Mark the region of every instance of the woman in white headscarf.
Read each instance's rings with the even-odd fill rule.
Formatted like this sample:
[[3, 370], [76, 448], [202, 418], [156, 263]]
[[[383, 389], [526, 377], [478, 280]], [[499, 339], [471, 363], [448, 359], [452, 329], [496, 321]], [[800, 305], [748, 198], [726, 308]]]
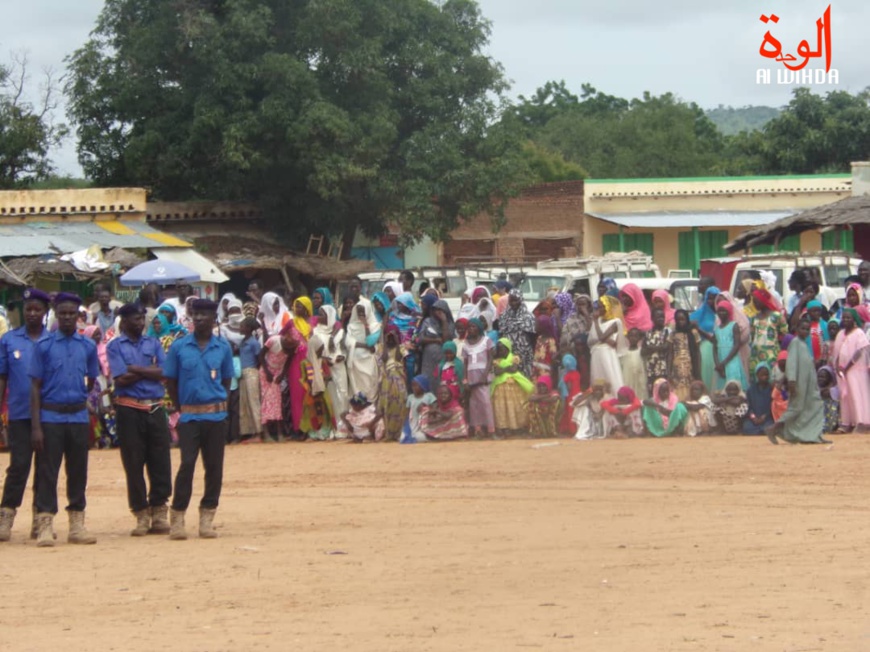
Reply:
[[262, 323], [267, 337], [279, 334], [285, 324], [293, 318], [283, 299], [277, 294], [273, 292], [266, 292], [262, 297], [260, 304], [260, 310], [262, 314]]
[[348, 323], [345, 341], [348, 351], [348, 375], [350, 383], [350, 394], [355, 395], [361, 392], [365, 394], [368, 401], [375, 402], [378, 394], [380, 378], [375, 348], [380, 336], [381, 325], [376, 316], [371, 302], [361, 296], [353, 308]]
[[[404, 292], [403, 286], [400, 282], [396, 281], [389, 281], [384, 284], [383, 291], [387, 296], [391, 302], [395, 300], [395, 298]], [[384, 307], [389, 309], [389, 306]]]
[[230, 301], [238, 301], [237, 297], [232, 293], [227, 293], [222, 296], [218, 305], [217, 315], [219, 324], [225, 324], [228, 318], [228, 308]]
[[337, 312], [333, 306], [324, 304], [320, 310], [325, 320], [318, 319], [318, 323], [313, 330], [309, 344], [309, 351], [314, 351], [321, 365], [321, 370], [328, 369], [325, 380], [326, 389], [332, 409], [333, 418], [337, 421], [348, 408], [348, 376], [345, 362], [347, 357], [345, 346], [345, 334], [341, 324], [337, 319]]
[[[221, 301], [221, 305], [224, 311], [224, 319], [220, 321], [219, 329], [220, 335], [229, 341], [234, 347], [238, 347], [245, 337], [241, 334], [241, 324], [244, 318], [242, 311], [243, 305], [241, 301], [230, 294], [225, 296]], [[230, 296], [230, 300], [225, 302], [226, 296]]]

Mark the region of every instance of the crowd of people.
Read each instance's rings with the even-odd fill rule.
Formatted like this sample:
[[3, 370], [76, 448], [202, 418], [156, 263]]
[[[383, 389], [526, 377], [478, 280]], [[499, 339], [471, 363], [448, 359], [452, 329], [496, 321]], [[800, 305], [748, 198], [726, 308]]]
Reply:
[[[784, 305], [770, 273], [760, 272], [742, 280], [734, 298], [705, 278], [699, 282], [700, 305], [693, 311], [675, 309], [667, 291], [655, 291], [649, 300], [635, 283], [603, 278], [595, 299], [585, 294], [572, 295], [555, 288], [530, 311], [520, 291], [505, 280], [467, 290], [456, 316], [436, 288], [415, 285], [414, 273], [406, 270], [368, 298], [355, 278], [338, 306], [326, 286], [308, 296], [266, 291], [258, 280], [250, 281], [244, 301], [230, 293], [213, 302], [195, 297], [189, 285], [179, 284], [174, 297], [162, 301], [159, 286], [146, 286], [134, 303], [115, 303], [108, 288], [97, 288], [95, 304], [84, 308], [78, 296], [62, 293], [52, 297], [35, 288], [24, 293], [23, 324], [0, 338], [0, 395], [5, 397], [10, 462], [0, 507], [0, 541], [8, 540], [17, 508], [21, 505], [34, 453], [37, 461], [32, 535], [42, 547], [53, 545], [59, 467], [66, 458], [70, 542], [94, 543], [83, 524], [89, 447], [119, 445], [127, 480], [129, 505], [138, 522], [132, 534], [169, 533], [172, 539], [185, 539], [184, 515], [191, 498], [194, 469], [201, 453], [205, 469], [205, 491], [200, 504], [200, 537], [217, 536], [212, 523], [220, 496], [224, 445], [301, 440], [391, 441], [409, 443], [518, 436], [597, 438], [717, 434], [766, 435], [771, 442], [820, 443], [825, 433], [870, 432], [870, 262], [846, 280], [844, 301], [831, 303], [805, 270], [797, 270], [788, 281], [794, 293]], [[172, 487], [169, 450], [172, 442], [181, 449], [181, 464]]]

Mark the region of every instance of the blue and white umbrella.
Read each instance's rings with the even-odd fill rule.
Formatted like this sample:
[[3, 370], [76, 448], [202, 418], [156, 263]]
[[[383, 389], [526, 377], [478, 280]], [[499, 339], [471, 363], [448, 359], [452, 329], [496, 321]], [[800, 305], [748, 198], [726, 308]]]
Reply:
[[155, 259], [138, 265], [132, 268], [120, 277], [120, 284], [124, 286], [139, 286], [154, 283], [161, 285], [173, 285], [179, 282], [197, 282], [201, 278], [199, 273], [181, 264], [167, 260]]

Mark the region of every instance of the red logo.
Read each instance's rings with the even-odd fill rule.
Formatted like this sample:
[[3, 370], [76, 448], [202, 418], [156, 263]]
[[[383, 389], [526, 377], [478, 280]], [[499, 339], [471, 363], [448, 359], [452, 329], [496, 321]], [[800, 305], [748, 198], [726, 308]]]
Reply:
[[[797, 56], [782, 52], [782, 44], [768, 30], [765, 34], [759, 50], [761, 56], [780, 62], [789, 70], [796, 71], [803, 69], [811, 59], [825, 57], [825, 73], [830, 72], [831, 62], [831, 7], [829, 4], [822, 17], [816, 20], [817, 41], [815, 50], [811, 50], [807, 39], [800, 41], [796, 50]], [[760, 20], [766, 24], [778, 23], [780, 19], [776, 14], [761, 15]], [[802, 61], [793, 65], [792, 62], [798, 62], [800, 57]]]

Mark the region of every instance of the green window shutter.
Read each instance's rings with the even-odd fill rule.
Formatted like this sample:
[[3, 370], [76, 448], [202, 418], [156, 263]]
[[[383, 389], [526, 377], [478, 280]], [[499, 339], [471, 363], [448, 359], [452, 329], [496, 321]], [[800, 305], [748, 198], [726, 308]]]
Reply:
[[854, 243], [853, 232], [850, 230], [836, 230], [822, 233], [822, 250], [843, 250], [849, 252], [854, 252]]
[[685, 269], [694, 270], [699, 267], [698, 262], [694, 258], [694, 252], [693, 233], [690, 231], [686, 232], [682, 232], [678, 233], [679, 264], [680, 269]]
[[702, 259], [709, 258], [717, 258], [725, 255], [724, 246], [728, 240], [728, 231], [703, 231], [699, 233], [700, 239], [700, 250]]
[[766, 244], [764, 245], [757, 245], [751, 248], [751, 254], [768, 254], [773, 252], [773, 246]]
[[778, 248], [778, 251], [797, 252], [801, 251], [800, 240], [800, 234], [792, 234], [780, 240]]
[[[654, 234], [650, 233], [628, 233], [623, 233], [624, 251], [640, 251], [650, 256], [654, 255]], [[604, 234], [602, 241], [602, 252], [607, 253], [613, 251], [619, 252], [619, 234]]]

